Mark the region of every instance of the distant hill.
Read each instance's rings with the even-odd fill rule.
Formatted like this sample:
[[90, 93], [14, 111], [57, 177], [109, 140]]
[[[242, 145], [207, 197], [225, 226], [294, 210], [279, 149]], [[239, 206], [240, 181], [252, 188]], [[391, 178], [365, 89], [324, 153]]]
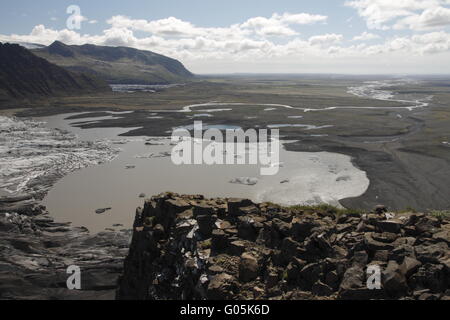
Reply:
[[0, 42], [5, 43], [17, 44], [30, 50], [32, 49], [36, 49], [45, 48], [46, 46], [41, 44], [29, 42], [17, 41], [12, 41], [5, 39], [0, 36]]
[[61, 42], [57, 41], [47, 47], [32, 50], [35, 54], [55, 64], [72, 71], [80, 71], [96, 75], [102, 78], [112, 84], [165, 84], [181, 82], [193, 76], [179, 61], [150, 51], [144, 51], [126, 47], [115, 47], [99, 46], [87, 44], [82, 46], [66, 45]]
[[2, 100], [12, 98], [18, 99], [36, 96], [51, 96], [79, 94], [103, 91], [110, 91], [111, 89], [105, 81], [91, 75], [71, 72], [49, 62], [37, 56], [22, 46], [15, 44], [4, 44], [0, 43], [0, 97]]

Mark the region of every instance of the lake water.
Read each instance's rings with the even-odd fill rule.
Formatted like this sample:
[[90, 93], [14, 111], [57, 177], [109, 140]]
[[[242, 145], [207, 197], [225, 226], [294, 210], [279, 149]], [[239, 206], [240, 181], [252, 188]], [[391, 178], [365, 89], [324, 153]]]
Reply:
[[[249, 198], [257, 202], [269, 201], [286, 205], [328, 203], [339, 206], [339, 199], [359, 196], [367, 190], [369, 181], [365, 173], [353, 166], [349, 156], [324, 152], [317, 153], [289, 152], [282, 148], [279, 160], [282, 164], [278, 174], [271, 176], [260, 176], [260, 165], [187, 165], [177, 166], [173, 164], [169, 155], [173, 147], [169, 138], [159, 138], [139, 137], [125, 138], [118, 136], [131, 129], [112, 128], [82, 129], [69, 125], [81, 120], [65, 120], [69, 115], [65, 114], [38, 119], [47, 122], [48, 127], [69, 130], [80, 137], [78, 139], [91, 141], [102, 139], [111, 143], [122, 150], [113, 161], [72, 172], [61, 179], [55, 184], [43, 201], [52, 215], [59, 221], [65, 222], [70, 221], [77, 226], [85, 226], [92, 232], [98, 232], [115, 225], [119, 228], [128, 228], [132, 225], [136, 207], [143, 205], [144, 199], [139, 197], [142, 192], [148, 197], [167, 191], [185, 194], [202, 194], [208, 197], [238, 197]], [[258, 183], [249, 185], [229, 182], [240, 178], [250, 178]], [[113, 208], [102, 214], [96, 214], [96, 210], [102, 208]], [[105, 118], [89, 118], [81, 121], [99, 121]]]

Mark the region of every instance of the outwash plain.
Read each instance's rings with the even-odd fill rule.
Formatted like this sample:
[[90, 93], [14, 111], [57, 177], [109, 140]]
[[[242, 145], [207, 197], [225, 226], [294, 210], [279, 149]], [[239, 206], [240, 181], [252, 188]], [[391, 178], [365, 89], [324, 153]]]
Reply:
[[[80, 128], [131, 128], [124, 136], [169, 136], [173, 127], [192, 125], [194, 114], [210, 114], [207, 119], [199, 119], [211, 125], [235, 125], [244, 129], [253, 128], [279, 127], [282, 139], [295, 142], [285, 144], [286, 150], [314, 152], [327, 151], [351, 156], [355, 166], [366, 172], [370, 182], [368, 190], [359, 197], [341, 200], [342, 205], [349, 208], [370, 210], [380, 202], [393, 210], [442, 210], [450, 207], [449, 187], [450, 183], [450, 135], [449, 128], [450, 80], [438, 77], [407, 78], [322, 75], [297, 76], [293, 75], [236, 75], [200, 77], [188, 82], [153, 93], [145, 92], [124, 93], [118, 92], [66, 97], [39, 99], [18, 102], [3, 102], [1, 113], [26, 117], [46, 116], [61, 113], [88, 112], [78, 116]], [[83, 118], [107, 116], [110, 110], [123, 111], [134, 111], [106, 120], [82, 123]], [[315, 130], [304, 130], [303, 124], [321, 127]], [[368, 89], [361, 92], [361, 87]]]

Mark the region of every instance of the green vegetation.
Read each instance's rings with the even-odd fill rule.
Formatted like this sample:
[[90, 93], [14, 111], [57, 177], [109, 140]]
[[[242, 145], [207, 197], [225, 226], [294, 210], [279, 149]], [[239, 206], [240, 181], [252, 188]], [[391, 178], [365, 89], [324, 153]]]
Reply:
[[202, 241], [198, 242], [199, 249], [205, 250], [206, 249], [210, 249], [212, 245], [211, 239], [209, 239]]
[[59, 96], [111, 91], [107, 83], [93, 76], [68, 71], [36, 56], [26, 49], [18, 45], [4, 44], [0, 44], [0, 100], [7, 98], [23, 98], [35, 96]]
[[429, 214], [437, 218], [442, 219], [450, 219], [450, 210], [432, 210]]
[[418, 211], [414, 208], [410, 206], [409, 206], [407, 207], [405, 207], [407, 208], [398, 212], [400, 213], [418, 213]]
[[156, 217], [154, 216], [150, 216], [152, 217], [146, 217], [144, 220], [144, 226], [147, 227], [153, 227], [155, 223]]
[[57, 65], [72, 71], [80, 71], [99, 76], [110, 83], [121, 84], [162, 84], [182, 82], [193, 76], [179, 61], [149, 51], [145, 51], [124, 47], [117, 47], [97, 46], [88, 44], [80, 46], [70, 46], [58, 41], [49, 46], [41, 49], [32, 50], [35, 54]]
[[333, 214], [337, 216], [344, 215], [361, 215], [367, 213], [363, 210], [357, 209], [340, 208], [327, 204], [322, 204], [310, 206], [306, 205], [283, 206], [270, 202], [266, 202], [265, 205], [271, 207], [285, 211], [289, 212], [298, 213], [303, 213], [310, 214], [314, 213], [325, 214]]
[[303, 213], [312, 213], [329, 214], [333, 214], [337, 216], [344, 215], [350, 215], [354, 214], [359, 215], [366, 213], [362, 210], [342, 208], [338, 208], [334, 206], [327, 204], [319, 204], [321, 205], [311, 206], [298, 205], [294, 206], [286, 207], [287, 210], [292, 212]]

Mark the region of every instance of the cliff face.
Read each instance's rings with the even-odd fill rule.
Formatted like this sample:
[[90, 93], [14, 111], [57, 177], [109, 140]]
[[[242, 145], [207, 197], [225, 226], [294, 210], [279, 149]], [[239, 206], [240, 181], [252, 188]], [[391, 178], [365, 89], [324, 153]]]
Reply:
[[[387, 213], [385, 207], [378, 207], [373, 213], [361, 214], [335, 210], [330, 208], [283, 208], [270, 204], [255, 204], [245, 199], [205, 199], [201, 196], [182, 196], [168, 193], [147, 200], [143, 208], [137, 208], [132, 241], [117, 293], [118, 299], [373, 299], [398, 298], [421, 299], [449, 299], [450, 260], [449, 247], [450, 223], [448, 219], [413, 213], [396, 215]], [[382, 286], [380, 290], [369, 290], [367, 286], [367, 266], [378, 266], [381, 273]]]
[[120, 84], [163, 84], [181, 82], [193, 76], [179, 61], [150, 51], [146, 51], [125, 47], [117, 47], [99, 46], [88, 44], [80, 46], [70, 45], [57, 41], [50, 46], [33, 50], [35, 54], [57, 65], [72, 71], [80, 71], [95, 75], [111, 83]]
[[[0, 300], [87, 300], [114, 299], [118, 277], [122, 272], [124, 258], [127, 252], [131, 234], [129, 230], [106, 231], [92, 236], [86, 228], [73, 226], [69, 223], [56, 222], [39, 202], [29, 195], [23, 195], [15, 197], [6, 198], [0, 197]], [[81, 267], [81, 290], [68, 290], [66, 282], [68, 278], [67, 269], [71, 264]]]
[[65, 95], [96, 92], [101, 91], [112, 91], [106, 82], [94, 76], [78, 73], [74, 73], [66, 70], [36, 56], [28, 50], [18, 45], [0, 43], [0, 98], [21, 98], [39, 96]]

